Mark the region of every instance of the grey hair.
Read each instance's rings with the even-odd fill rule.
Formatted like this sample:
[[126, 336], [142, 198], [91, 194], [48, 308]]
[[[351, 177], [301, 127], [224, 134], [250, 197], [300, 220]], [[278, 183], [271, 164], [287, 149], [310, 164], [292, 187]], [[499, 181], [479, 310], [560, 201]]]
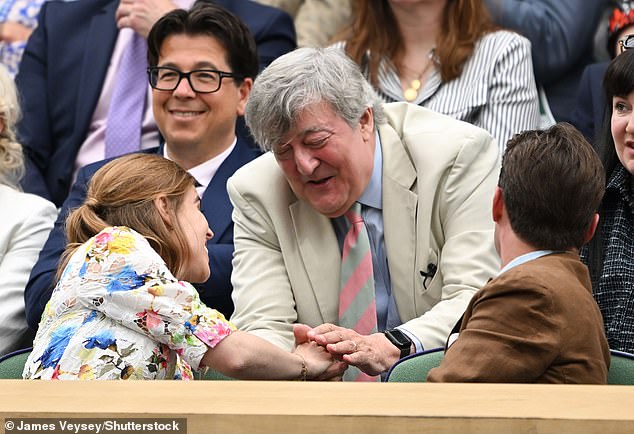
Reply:
[[24, 159], [21, 145], [17, 142], [15, 130], [15, 126], [21, 115], [17, 91], [14, 81], [5, 67], [0, 64], [0, 118], [4, 124], [4, 128], [0, 132], [0, 184], [8, 185], [19, 190], [19, 182], [24, 173]]
[[323, 102], [328, 103], [345, 122], [353, 128], [358, 123], [367, 108], [372, 108], [374, 124], [384, 123], [382, 101], [372, 87], [364, 77], [356, 64], [340, 48], [329, 48], [299, 48], [278, 58], [267, 67], [257, 78], [248, 99], [245, 112], [245, 120], [256, 141], [264, 151], [270, 151], [275, 144], [279, 144], [293, 127], [295, 118], [308, 106]]

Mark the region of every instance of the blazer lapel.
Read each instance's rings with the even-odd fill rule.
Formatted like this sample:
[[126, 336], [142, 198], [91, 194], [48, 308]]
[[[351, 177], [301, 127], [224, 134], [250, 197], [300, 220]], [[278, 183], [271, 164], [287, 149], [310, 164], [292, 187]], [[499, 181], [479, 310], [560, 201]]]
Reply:
[[85, 41], [86, 46], [91, 46], [84, 50], [78, 87], [79, 91], [75, 116], [78, 134], [83, 136], [92, 116], [100, 95], [105, 78], [110, 62], [111, 55], [116, 41], [118, 32], [115, 22], [115, 12], [119, 1], [109, 1], [99, 12], [92, 17]]
[[[323, 322], [336, 322], [338, 318], [338, 307], [341, 255], [333, 228], [330, 219], [318, 213], [308, 204], [301, 200], [299, 200], [289, 206], [290, 213], [299, 249], [299, 256], [302, 260], [315, 298], [319, 307]], [[305, 297], [309, 294], [301, 294]]]
[[[385, 245], [392, 288], [402, 318], [409, 310], [414, 311], [415, 307], [411, 302], [412, 298], [413, 274], [416, 264], [416, 246], [428, 242], [429, 235], [426, 230], [422, 235], [416, 231], [418, 198], [417, 194], [411, 190], [415, 183], [417, 178], [416, 172], [397, 132], [390, 125], [380, 125], [379, 130], [379, 135], [381, 139], [383, 159], [382, 195]], [[408, 300], [407, 303], [398, 304], [399, 300]]]
[[213, 244], [217, 243], [223, 238], [222, 236], [227, 230], [232, 223], [232, 214], [233, 208], [230, 201], [226, 187], [227, 179], [233, 175], [236, 170], [254, 158], [255, 154], [250, 151], [239, 137], [234, 149], [220, 166], [208, 185], [202, 197], [202, 205], [211, 229], [216, 235], [209, 242]]

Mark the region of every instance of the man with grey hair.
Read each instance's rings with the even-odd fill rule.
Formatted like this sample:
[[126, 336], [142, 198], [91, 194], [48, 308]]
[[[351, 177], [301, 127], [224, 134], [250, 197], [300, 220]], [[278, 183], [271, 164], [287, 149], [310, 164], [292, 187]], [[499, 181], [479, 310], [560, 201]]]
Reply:
[[[396, 360], [414, 351], [442, 346], [473, 295], [500, 267], [494, 248], [489, 206], [498, 176], [498, 148], [493, 138], [481, 129], [408, 103], [382, 104], [355, 64], [338, 50], [302, 48], [276, 59], [257, 79], [247, 102], [246, 121], [259, 145], [268, 153], [243, 167], [227, 183], [233, 206], [235, 252], [232, 278], [235, 309], [232, 321], [239, 327], [290, 350], [295, 340], [314, 340], [334, 355], [364, 372], [351, 375], [357, 380], [384, 373]], [[293, 335], [293, 323], [307, 324]], [[342, 372], [329, 372], [336, 379]]]

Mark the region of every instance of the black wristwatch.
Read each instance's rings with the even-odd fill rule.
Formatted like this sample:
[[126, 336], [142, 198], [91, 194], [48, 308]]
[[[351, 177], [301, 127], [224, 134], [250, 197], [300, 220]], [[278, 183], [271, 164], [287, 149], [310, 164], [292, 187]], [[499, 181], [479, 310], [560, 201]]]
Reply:
[[388, 340], [400, 350], [400, 359], [410, 354], [411, 350], [412, 341], [405, 333], [398, 329], [391, 329], [384, 332], [384, 333]]

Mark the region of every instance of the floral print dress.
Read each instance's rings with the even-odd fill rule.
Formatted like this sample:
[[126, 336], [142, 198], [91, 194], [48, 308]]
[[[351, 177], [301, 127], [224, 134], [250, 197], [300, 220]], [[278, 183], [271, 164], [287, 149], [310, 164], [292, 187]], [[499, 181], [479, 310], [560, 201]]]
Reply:
[[108, 227], [78, 248], [70, 258], [43, 314], [31, 353], [24, 368], [23, 378], [31, 379], [193, 379], [192, 369], [198, 370], [203, 356], [208, 348], [212, 348], [236, 328], [219, 312], [204, 305], [194, 287], [187, 282], [179, 281], [173, 276], [162, 259], [143, 236], [126, 227]]

